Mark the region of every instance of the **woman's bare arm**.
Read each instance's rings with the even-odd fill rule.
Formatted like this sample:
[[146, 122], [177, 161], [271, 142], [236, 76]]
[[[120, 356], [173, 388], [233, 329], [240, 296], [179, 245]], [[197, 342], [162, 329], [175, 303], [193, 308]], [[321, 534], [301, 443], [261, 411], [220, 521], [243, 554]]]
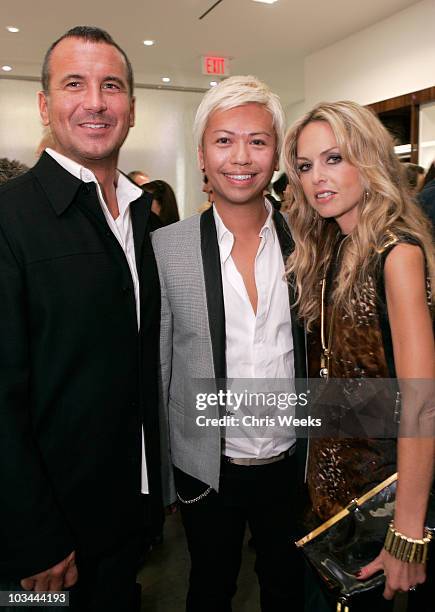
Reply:
[[[423, 401], [435, 378], [435, 354], [432, 321], [427, 303], [424, 255], [418, 245], [400, 244], [395, 247], [387, 257], [384, 270], [387, 305], [393, 343], [393, 347], [397, 378], [404, 381], [402, 399], [403, 418], [407, 420], [407, 411], [411, 411], [409, 420], [412, 437], [400, 437], [398, 441], [398, 471], [399, 475], [394, 523], [396, 530], [411, 538], [422, 538], [428, 497], [432, 480], [435, 447], [433, 437], [423, 437], [417, 426], [423, 410], [427, 409], [427, 404]], [[383, 550], [377, 559], [363, 569], [360, 577], [364, 579], [383, 568], [387, 578], [384, 594], [389, 600], [398, 589], [404, 591], [425, 580], [425, 569], [423, 565], [398, 561]], [[411, 387], [420, 385], [421, 393], [411, 394], [406, 382], [408, 378]], [[415, 427], [411, 425], [415, 417]]]

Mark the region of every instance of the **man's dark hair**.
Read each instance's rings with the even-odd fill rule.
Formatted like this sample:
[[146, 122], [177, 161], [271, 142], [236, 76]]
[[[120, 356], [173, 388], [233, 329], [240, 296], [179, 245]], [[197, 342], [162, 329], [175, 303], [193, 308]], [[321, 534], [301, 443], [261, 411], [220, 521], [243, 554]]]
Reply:
[[14, 178], [24, 173], [29, 169], [27, 166], [16, 160], [10, 160], [7, 158], [0, 158], [0, 185], [1, 185]]
[[287, 175], [283, 172], [278, 179], [272, 183], [273, 188], [275, 192], [280, 198], [281, 199], [283, 199], [283, 195], [285, 190], [289, 183]]
[[425, 169], [421, 166], [411, 163], [405, 163], [404, 166], [406, 179], [411, 190], [415, 190], [418, 185], [418, 176], [425, 174]]
[[48, 94], [49, 90], [50, 68], [49, 64], [52, 52], [59, 43], [66, 38], [79, 38], [88, 42], [105, 43], [115, 47], [123, 57], [126, 63], [128, 87], [130, 96], [133, 96], [134, 83], [132, 66], [125, 52], [113, 39], [109, 33], [104, 30], [97, 27], [89, 26], [75, 26], [69, 30], [54, 42], [51, 45], [45, 55], [43, 63], [41, 80], [44, 93]]
[[173, 190], [169, 184], [162, 180], [155, 180], [147, 183], [142, 186], [143, 190], [151, 194], [153, 198], [159, 203], [161, 208], [158, 216], [163, 225], [168, 225], [176, 222], [180, 220], [176, 198]]

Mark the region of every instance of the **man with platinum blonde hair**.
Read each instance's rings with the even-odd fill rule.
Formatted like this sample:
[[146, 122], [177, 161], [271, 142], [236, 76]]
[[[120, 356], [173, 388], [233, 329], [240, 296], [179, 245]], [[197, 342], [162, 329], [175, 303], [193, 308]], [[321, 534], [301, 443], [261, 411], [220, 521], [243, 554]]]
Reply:
[[218, 110], [223, 111], [248, 104], [257, 103], [265, 106], [272, 116], [272, 120], [276, 135], [276, 150], [279, 157], [282, 146], [285, 128], [285, 117], [279, 97], [270, 90], [267, 85], [253, 76], [235, 76], [222, 81], [218, 86], [214, 87], [207, 92], [197, 111], [194, 124], [194, 131], [195, 143], [199, 150], [202, 145], [202, 140], [208, 119], [212, 113]]
[[296, 441], [293, 429], [281, 429], [276, 437], [259, 436], [256, 428], [244, 423], [235, 432], [226, 425], [234, 414], [228, 402], [221, 406], [211, 401], [204, 409], [197, 404], [204, 378], [212, 394], [226, 393], [241, 378], [261, 390], [261, 379], [283, 379], [293, 388], [294, 378], [305, 376], [303, 335], [289, 308], [293, 300], [285, 279], [284, 262], [294, 245], [284, 218], [265, 200], [263, 193], [277, 168], [285, 118], [278, 97], [263, 83], [251, 76], [233, 76], [207, 92], [198, 108], [195, 123], [200, 168], [213, 197], [211, 209], [153, 233], [153, 245], [159, 270], [162, 296], [161, 349], [162, 419], [169, 422], [169, 445], [174, 468], [175, 484], [191, 558], [191, 569], [186, 611], [229, 612], [236, 589], [244, 535], [248, 523], [253, 536], [262, 612], [302, 609], [302, 564], [292, 543], [295, 534], [296, 464]]

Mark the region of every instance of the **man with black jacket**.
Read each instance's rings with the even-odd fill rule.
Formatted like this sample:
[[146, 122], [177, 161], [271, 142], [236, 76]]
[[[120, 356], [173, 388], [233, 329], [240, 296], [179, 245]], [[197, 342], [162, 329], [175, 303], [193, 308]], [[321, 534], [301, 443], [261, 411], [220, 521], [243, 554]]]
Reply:
[[150, 211], [151, 199], [116, 170], [119, 150], [134, 122], [133, 74], [128, 58], [108, 34], [97, 28], [75, 27], [54, 43], [45, 55], [39, 104], [42, 123], [50, 128], [56, 147], [45, 151], [35, 167], [0, 190], [0, 587], [15, 590], [53, 591], [71, 588], [70, 607], [74, 610], [133, 610], [136, 601], [135, 576], [145, 514], [155, 517], [161, 510], [161, 495], [156, 382], [160, 297], [158, 277], [149, 234], [159, 223]]

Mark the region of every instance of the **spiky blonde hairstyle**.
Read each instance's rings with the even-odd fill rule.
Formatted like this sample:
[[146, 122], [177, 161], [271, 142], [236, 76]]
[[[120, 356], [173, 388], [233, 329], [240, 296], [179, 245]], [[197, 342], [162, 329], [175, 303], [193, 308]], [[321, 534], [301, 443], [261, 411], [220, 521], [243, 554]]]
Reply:
[[194, 135], [197, 147], [201, 147], [205, 129], [210, 116], [217, 111], [225, 111], [237, 107], [252, 103], [262, 104], [271, 113], [276, 134], [276, 145], [278, 155], [281, 150], [285, 126], [285, 115], [279, 97], [271, 91], [265, 83], [253, 76], [237, 75], [226, 79], [217, 86], [209, 90], [204, 96], [197, 110], [194, 122]]
[[288, 205], [289, 222], [296, 247], [286, 263], [290, 282], [295, 283], [299, 316], [306, 322], [309, 329], [319, 316], [320, 300], [320, 281], [325, 272], [340, 234], [340, 228], [334, 219], [323, 219], [307, 202], [299, 177], [297, 161], [297, 148], [299, 136], [306, 125], [316, 121], [326, 122], [332, 130], [343, 158], [359, 170], [361, 183], [366, 194], [359, 205], [359, 222], [346, 241], [341, 265], [332, 299], [337, 306], [353, 320], [352, 300], [360, 297], [360, 289], [373, 273], [379, 263], [378, 250], [385, 240], [386, 230], [413, 237], [421, 246], [424, 252], [433, 292], [434, 284], [435, 258], [430, 224], [409, 193], [401, 164], [394, 152], [392, 138], [374, 114], [369, 110], [353, 102], [343, 101], [332, 103], [321, 103], [293, 124], [286, 135], [283, 148], [283, 156], [289, 181], [288, 191], [290, 195]]

